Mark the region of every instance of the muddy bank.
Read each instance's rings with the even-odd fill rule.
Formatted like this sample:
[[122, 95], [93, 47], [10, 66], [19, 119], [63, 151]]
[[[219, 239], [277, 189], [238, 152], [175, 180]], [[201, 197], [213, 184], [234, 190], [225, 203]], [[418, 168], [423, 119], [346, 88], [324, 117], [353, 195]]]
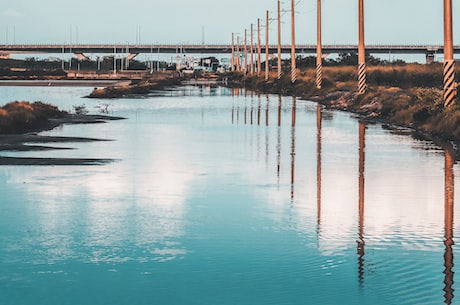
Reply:
[[[44, 136], [36, 134], [17, 134], [15, 135], [0, 135], [0, 152], [23, 152], [63, 150], [72, 150], [72, 147], [55, 147], [51, 144], [62, 143], [79, 143], [105, 141], [109, 141], [111, 140], [79, 137], [66, 137]], [[57, 158], [49, 157], [45, 158], [23, 157], [10, 157], [0, 156], [0, 165], [74, 165], [101, 165], [117, 161], [113, 159], [93, 158]]]
[[[45, 136], [37, 134], [38, 132], [51, 129], [64, 124], [86, 124], [105, 123], [109, 121], [124, 119], [120, 117], [101, 115], [83, 115], [71, 114], [64, 111], [60, 111], [57, 107], [39, 102], [34, 103], [22, 102], [12, 102], [0, 108], [0, 152], [12, 152], [66, 150], [74, 149], [71, 147], [56, 147], [51, 144], [60, 143], [67, 143], [105, 141], [110, 141], [105, 139], [101, 139], [78, 137], [65, 137]], [[51, 157], [43, 158], [21, 157], [10, 157], [0, 156], [0, 165], [96, 165], [105, 164], [116, 161], [111, 159], [69, 158], [55, 158]]]
[[4, 165], [15, 166], [51, 166], [83, 166], [98, 165], [102, 165], [114, 162], [116, 160], [110, 159], [95, 159], [73, 158], [36, 158], [14, 157], [0, 157], [0, 166], [6, 166]]

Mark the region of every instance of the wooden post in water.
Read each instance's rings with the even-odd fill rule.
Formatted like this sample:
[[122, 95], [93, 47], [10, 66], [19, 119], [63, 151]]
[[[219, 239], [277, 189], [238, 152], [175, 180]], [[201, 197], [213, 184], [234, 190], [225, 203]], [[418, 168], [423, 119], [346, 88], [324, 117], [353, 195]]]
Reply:
[[316, 81], [315, 81], [317, 89], [321, 89], [322, 85], [322, 77], [323, 79], [322, 70], [322, 23], [321, 19], [322, 15], [321, 10], [321, 0], [317, 0], [317, 48], [316, 69]]
[[444, 65], [443, 80], [444, 86], [444, 107], [448, 107], [455, 104], [456, 94], [457, 94], [455, 78], [455, 65], [453, 53], [453, 40], [452, 17], [452, 0], [444, 0]]
[[278, 54], [277, 76], [279, 80], [281, 77], [281, 7], [280, 0], [278, 0], [278, 50], [277, 48]]
[[265, 61], [265, 81], [269, 80], [268, 79], [269, 69], [269, 12], [267, 9], [266, 14], [266, 45], [265, 54], [266, 52]]
[[291, 81], [293, 84], [296, 80], [296, 60], [295, 55], [296, 57], [295, 46], [295, 0], [291, 0], [291, 35], [292, 39], [291, 44]]
[[367, 86], [366, 81], [366, 70], [365, 53], [364, 30], [364, 0], [359, 0], [359, 32], [358, 55], [358, 94], [362, 94], [366, 93]]

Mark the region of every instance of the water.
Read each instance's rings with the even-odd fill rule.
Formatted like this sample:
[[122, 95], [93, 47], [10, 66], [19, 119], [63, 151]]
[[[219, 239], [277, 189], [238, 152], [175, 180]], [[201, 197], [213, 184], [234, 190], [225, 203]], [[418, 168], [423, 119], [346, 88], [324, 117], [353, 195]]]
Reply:
[[459, 249], [453, 242], [458, 234], [458, 190], [460, 169], [449, 153], [428, 142], [414, 140], [410, 136], [385, 130], [379, 125], [363, 125], [350, 114], [322, 109], [313, 103], [288, 97], [244, 95], [227, 89], [186, 87], [142, 99], [98, 100], [80, 99], [92, 88], [32, 87], [0, 87], [1, 104], [14, 100], [44, 100], [67, 110], [84, 103], [91, 112], [97, 112], [100, 105], [108, 102], [110, 114], [128, 119], [95, 125], [67, 125], [42, 134], [65, 136], [84, 136], [113, 140], [105, 142], [50, 144], [74, 149], [42, 152], [7, 152], [8, 156], [111, 158], [116, 162], [99, 166], [0, 166], [0, 304], [200, 304], [458, 304], [455, 260]]

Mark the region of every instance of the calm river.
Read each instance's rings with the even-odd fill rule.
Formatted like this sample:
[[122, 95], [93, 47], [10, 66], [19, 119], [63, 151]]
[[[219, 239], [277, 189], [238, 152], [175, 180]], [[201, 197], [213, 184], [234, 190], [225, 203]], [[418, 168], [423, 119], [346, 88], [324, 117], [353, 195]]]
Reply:
[[277, 96], [258, 96], [223, 88], [184, 87], [141, 99], [97, 100], [81, 99], [93, 88], [71, 87], [0, 87], [0, 105], [12, 100], [46, 101], [69, 111], [75, 105], [85, 104], [90, 113], [98, 113], [100, 107], [108, 107], [109, 114], [128, 118], [103, 124], [67, 125], [42, 134], [89, 137], [113, 140], [104, 142], [47, 144], [72, 149], [41, 152], [2, 152], [3, 156], [110, 158], [116, 161], [104, 165], [80, 166], [0, 166], [0, 305], [160, 304], [168, 305], [369, 304], [460, 304], [460, 293], [455, 264], [460, 252], [454, 242], [459, 234], [460, 206], [460, 167], [449, 153], [428, 142], [415, 140], [403, 132], [391, 132], [378, 125], [364, 125], [350, 114], [322, 109], [312, 102]]

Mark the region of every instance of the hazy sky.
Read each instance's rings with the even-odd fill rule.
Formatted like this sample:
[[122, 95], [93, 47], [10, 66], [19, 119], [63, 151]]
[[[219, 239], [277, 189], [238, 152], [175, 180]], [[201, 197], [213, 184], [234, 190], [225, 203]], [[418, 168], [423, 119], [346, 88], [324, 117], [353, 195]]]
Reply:
[[[0, 10], [0, 43], [51, 43], [69, 43], [69, 41], [83, 43], [134, 43], [138, 41], [148, 44], [156, 42], [174, 44], [201, 43], [204, 38], [204, 43], [231, 43], [231, 32], [243, 34], [245, 28], [249, 31], [251, 23], [256, 24], [259, 17], [265, 25], [265, 11], [269, 9], [272, 17], [276, 17], [277, 0], [234, 0], [230, 1], [202, 0], [133, 0], [129, 1], [107, 0], [19, 0], [9, 1], [3, 0]], [[366, 44], [443, 44], [443, 1], [425, 0], [365, 0], [366, 36]], [[328, 44], [357, 44], [357, 14], [358, 0], [323, 0], [323, 43]], [[301, 44], [314, 44], [316, 40], [316, 0], [296, 0], [296, 43]], [[460, 4], [454, 0], [454, 44], [460, 43], [460, 25]], [[282, 18], [283, 43], [290, 43], [290, 12], [285, 12]], [[270, 25], [270, 40], [275, 43], [277, 23], [273, 21]], [[290, 0], [283, 0], [281, 9], [288, 10], [291, 4]]]

